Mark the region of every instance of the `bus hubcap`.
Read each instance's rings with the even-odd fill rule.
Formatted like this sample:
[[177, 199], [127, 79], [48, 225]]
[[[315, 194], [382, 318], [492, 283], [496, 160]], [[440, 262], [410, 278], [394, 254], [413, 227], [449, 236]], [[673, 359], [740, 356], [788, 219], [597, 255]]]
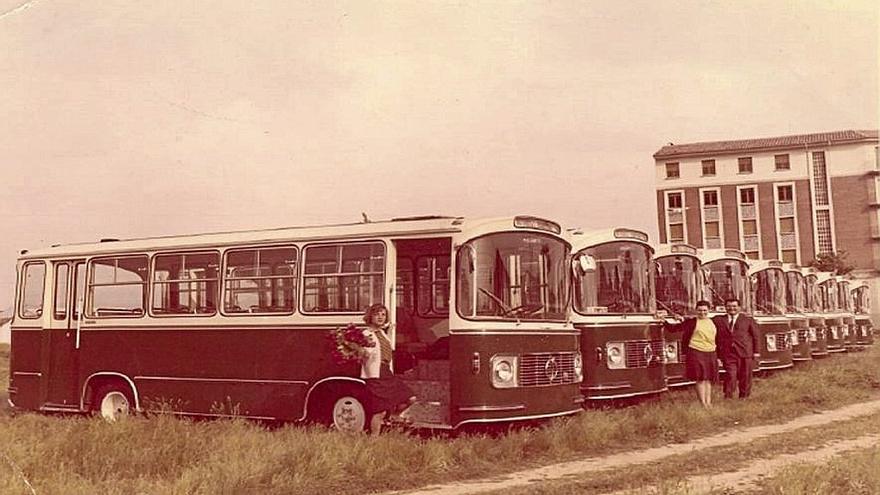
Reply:
[[112, 421], [119, 419], [128, 415], [130, 407], [128, 400], [122, 392], [110, 392], [102, 398], [101, 407], [101, 414], [103, 418]]
[[332, 413], [334, 425], [338, 430], [350, 432], [362, 431], [366, 423], [366, 413], [361, 402], [355, 398], [348, 396], [339, 399], [335, 402]]

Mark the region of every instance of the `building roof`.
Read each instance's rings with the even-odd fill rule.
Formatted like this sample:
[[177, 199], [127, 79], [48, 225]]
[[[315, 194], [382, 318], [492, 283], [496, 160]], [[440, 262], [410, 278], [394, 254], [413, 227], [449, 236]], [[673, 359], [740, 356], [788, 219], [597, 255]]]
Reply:
[[664, 146], [653, 155], [655, 159], [663, 159], [675, 157], [723, 154], [770, 150], [778, 150], [796, 148], [813, 145], [825, 145], [842, 144], [865, 141], [878, 141], [878, 130], [847, 130], [817, 133], [750, 139], [679, 144], [669, 144]]

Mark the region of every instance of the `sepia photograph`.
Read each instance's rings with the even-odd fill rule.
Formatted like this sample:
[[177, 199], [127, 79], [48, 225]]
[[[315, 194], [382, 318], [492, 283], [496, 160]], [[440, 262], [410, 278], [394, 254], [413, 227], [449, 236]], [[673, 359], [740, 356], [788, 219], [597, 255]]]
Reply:
[[132, 1], [0, 0], [0, 495], [620, 494], [880, 495], [880, 275], [880, 4], [870, 0], [452, 0]]

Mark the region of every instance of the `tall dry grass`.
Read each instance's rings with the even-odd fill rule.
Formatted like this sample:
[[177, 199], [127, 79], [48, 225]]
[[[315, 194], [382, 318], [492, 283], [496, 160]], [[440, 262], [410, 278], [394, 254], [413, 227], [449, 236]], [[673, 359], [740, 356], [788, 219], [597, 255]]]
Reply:
[[462, 433], [454, 437], [432, 437], [393, 432], [376, 438], [340, 434], [315, 427], [291, 426], [272, 428], [243, 420], [221, 421], [189, 421], [166, 416], [134, 418], [111, 425], [92, 418], [24, 414], [0, 417], [0, 461], [0, 493], [29, 493], [23, 477], [41, 494], [229, 494], [250, 493], [273, 494], [360, 493], [415, 487], [442, 480], [481, 477], [557, 460], [652, 446], [713, 433], [728, 426], [778, 422], [811, 411], [877, 397], [880, 381], [880, 346], [863, 353], [835, 357], [757, 381], [752, 400], [719, 402], [715, 410], [703, 411], [689, 390], [673, 392], [660, 399], [621, 409], [597, 409], [534, 427], [479, 434]]

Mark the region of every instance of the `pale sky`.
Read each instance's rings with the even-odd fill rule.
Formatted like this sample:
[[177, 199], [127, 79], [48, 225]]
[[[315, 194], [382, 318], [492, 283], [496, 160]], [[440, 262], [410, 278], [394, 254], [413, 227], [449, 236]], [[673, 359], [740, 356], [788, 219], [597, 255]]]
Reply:
[[18, 250], [91, 240], [357, 221], [363, 211], [374, 219], [423, 214], [475, 216], [538, 214], [574, 227], [629, 226], [657, 234], [652, 153], [665, 144], [878, 127], [878, 4], [874, 1], [687, 1], [305, 2], [0, 0], [0, 310], [11, 307]]

